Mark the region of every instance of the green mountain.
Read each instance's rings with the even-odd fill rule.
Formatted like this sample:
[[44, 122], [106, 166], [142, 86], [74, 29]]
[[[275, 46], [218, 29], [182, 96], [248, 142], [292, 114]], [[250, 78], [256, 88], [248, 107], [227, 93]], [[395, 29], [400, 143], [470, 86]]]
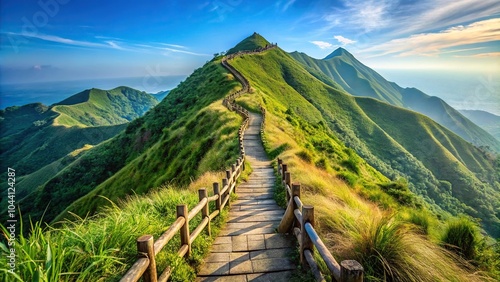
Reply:
[[17, 107], [10, 107], [0, 112], [0, 126], [3, 130], [0, 134], [0, 156], [2, 160], [2, 171], [6, 171], [8, 166], [16, 169], [17, 183], [17, 197], [22, 198], [57, 174], [67, 165], [77, 158], [88, 149], [114, 136], [126, 128], [126, 123], [139, 116], [158, 103], [151, 95], [126, 87], [119, 87], [108, 91], [97, 89], [86, 90], [49, 107], [38, 103]]
[[128, 87], [118, 87], [111, 90], [92, 89], [87, 90], [72, 96], [54, 105], [51, 109], [60, 114], [55, 121], [55, 125], [72, 126], [86, 127], [91, 126], [102, 126], [123, 124], [141, 116], [152, 107], [158, 103], [156, 99], [151, 95]]
[[332, 79], [346, 91], [354, 96], [371, 97], [401, 107], [416, 111], [428, 116], [437, 122], [460, 136], [464, 139], [478, 146], [487, 146], [492, 150], [496, 152], [500, 152], [500, 141], [496, 139], [483, 129], [472, 122], [459, 112], [450, 106], [440, 98], [430, 96], [414, 88], [403, 88], [392, 82], [389, 82], [376, 72], [360, 62], [351, 54], [343, 48], [339, 48], [333, 52], [322, 60], [314, 59], [303, 53], [295, 52], [289, 54], [294, 58], [305, 66], [311, 73], [320, 72]]
[[[335, 148], [325, 147], [325, 142], [343, 143], [354, 150], [364, 160], [387, 177], [393, 180], [403, 177], [407, 179], [411, 190], [422, 197], [430, 204], [455, 214], [465, 212], [483, 221], [483, 227], [496, 236], [500, 236], [500, 195], [499, 168], [493, 156], [477, 148], [446, 128], [426, 116], [370, 98], [350, 96], [347, 92], [330, 86], [317, 79], [303, 65], [281, 50], [273, 50], [264, 54], [236, 59], [232, 64], [250, 80], [253, 87], [260, 90], [269, 110], [283, 114], [289, 111], [290, 120], [295, 115], [300, 117], [314, 127], [326, 126], [328, 134], [335, 138], [324, 138], [332, 141], [306, 140], [305, 146], [320, 148], [332, 153], [327, 159], [342, 159], [344, 156], [336, 156]], [[335, 80], [340, 86], [347, 82]], [[339, 51], [331, 55], [337, 59]], [[362, 84], [367, 83], [367, 79], [360, 79]], [[352, 66], [353, 73], [358, 71]], [[396, 85], [389, 83], [385, 86]], [[354, 81], [349, 81], [352, 86]]]
[[461, 113], [470, 120], [484, 129], [488, 132], [494, 137], [498, 140], [500, 140], [500, 116], [492, 114], [488, 112], [477, 110], [460, 110], [460, 114]]
[[239, 43], [234, 47], [230, 49], [226, 52], [227, 55], [231, 54], [236, 53], [240, 51], [252, 51], [266, 46], [271, 44], [266, 40], [266, 39], [259, 34], [254, 32], [252, 35]]
[[220, 101], [230, 90], [239, 85], [235, 79], [217, 62], [209, 62], [204, 67], [199, 69], [166, 96], [158, 105], [141, 117], [134, 120], [126, 126], [125, 130], [113, 138], [96, 146], [69, 165], [42, 187], [20, 202], [23, 211], [35, 218], [41, 218], [43, 211], [48, 207], [43, 219], [49, 221], [66, 216], [66, 210], [81, 216], [95, 212], [97, 208], [109, 204], [108, 199], [115, 201], [131, 194], [142, 194], [153, 188], [166, 184], [187, 185], [195, 178], [207, 171], [212, 171], [224, 168], [235, 160], [238, 154], [237, 132], [241, 117], [222, 106]]

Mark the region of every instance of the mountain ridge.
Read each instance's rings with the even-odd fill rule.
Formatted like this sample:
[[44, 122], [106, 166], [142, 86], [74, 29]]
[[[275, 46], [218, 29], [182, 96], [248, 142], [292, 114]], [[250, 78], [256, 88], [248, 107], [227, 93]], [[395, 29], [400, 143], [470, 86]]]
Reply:
[[500, 142], [483, 129], [475, 124], [457, 111], [440, 98], [430, 96], [415, 88], [402, 88], [395, 83], [387, 81], [378, 73], [360, 62], [351, 54], [343, 48], [339, 48], [322, 60], [315, 59], [303, 53], [295, 52], [289, 53], [292, 57], [310, 68], [323, 73], [340, 85], [344, 90], [353, 95], [372, 97], [391, 104], [419, 112], [428, 116], [459, 135], [466, 140], [473, 143], [478, 146], [486, 146], [498, 153], [500, 152]]

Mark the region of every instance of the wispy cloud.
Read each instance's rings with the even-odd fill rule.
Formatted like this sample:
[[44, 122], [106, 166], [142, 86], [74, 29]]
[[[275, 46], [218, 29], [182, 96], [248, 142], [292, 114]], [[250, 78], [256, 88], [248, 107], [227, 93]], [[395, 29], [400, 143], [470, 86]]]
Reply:
[[49, 35], [37, 33], [20, 33], [8, 32], [7, 35], [18, 36], [23, 37], [34, 38], [50, 42], [58, 43], [63, 44], [75, 46], [86, 47], [109, 47], [109, 45], [107, 44], [93, 42], [76, 40], [61, 37], [53, 35]]
[[187, 49], [187, 47], [185, 46], [174, 44], [162, 43], [158, 43], [161, 45], [170, 47], [183, 49]]
[[198, 56], [209, 56], [211, 55], [189, 51], [187, 46], [177, 45], [178, 44], [156, 43], [148, 45], [146, 44], [139, 44], [127, 42], [124, 40], [117, 38], [102, 36], [95, 36], [96, 39], [114, 39], [95, 42], [70, 39], [54, 35], [50, 35], [38, 33], [21, 33], [7, 32], [6, 34], [10, 36], [16, 36], [37, 39], [49, 42], [72, 46], [92, 48], [111, 49], [134, 52], [149, 53], [154, 50], [166, 51], [170, 53], [177, 53]]
[[345, 46], [346, 45], [352, 44], [356, 42], [356, 41], [346, 38], [340, 35], [337, 35], [333, 37], [340, 43]]
[[488, 53], [484, 53], [476, 54], [469, 56], [456, 56], [459, 57], [464, 57], [481, 58], [491, 58], [500, 57], [500, 52], [490, 52]]
[[126, 50], [123, 47], [119, 46], [116, 42], [112, 41], [105, 41], [111, 48], [119, 50]]
[[484, 0], [480, 1], [474, 0], [457, 0], [453, 1], [443, 0], [428, 0], [424, 1], [416, 1], [404, 14], [399, 16], [392, 21], [399, 24], [394, 28], [396, 33], [401, 34], [428, 32], [433, 30], [445, 28], [466, 22], [476, 21], [500, 13], [500, 6], [497, 0]]
[[311, 43], [322, 49], [332, 49], [333, 45], [330, 43], [323, 41], [310, 41], [310, 43]]
[[422, 33], [403, 38], [394, 39], [382, 44], [368, 48], [362, 51], [364, 53], [372, 53], [372, 57], [387, 55], [406, 56], [414, 55], [429, 56], [436, 56], [443, 53], [444, 49], [474, 44], [496, 41], [500, 40], [500, 18], [476, 22], [465, 26], [461, 25], [449, 28], [440, 32], [432, 33]]
[[327, 23], [325, 30], [329, 30], [340, 26], [344, 28], [357, 29], [367, 32], [385, 27], [390, 23], [390, 18], [389, 14], [393, 5], [395, 4], [395, 0], [348, 0], [344, 2], [344, 8], [337, 8], [325, 15], [323, 18]]
[[323, 35], [339, 28], [350, 31], [350, 34], [356, 34], [360, 36], [371, 36], [370, 41], [374, 40], [376, 32], [384, 32], [376, 38], [392, 38], [411, 35], [417, 33], [435, 32], [436, 30], [445, 29], [455, 25], [481, 20], [500, 13], [500, 6], [497, 0], [457, 0], [453, 1], [447, 0], [432, 0], [410, 1], [386, 0], [344, 0], [342, 6], [326, 10], [321, 18], [324, 23], [318, 34]]
[[296, 1], [297, 0], [290, 0], [286, 2], [282, 9], [283, 12], [288, 10], [288, 8], [292, 6]]
[[175, 49], [171, 48], [161, 48], [164, 50], [170, 52], [176, 53], [180, 53], [192, 55], [197, 56], [209, 56], [211, 55], [201, 53], [197, 53], [184, 50]]

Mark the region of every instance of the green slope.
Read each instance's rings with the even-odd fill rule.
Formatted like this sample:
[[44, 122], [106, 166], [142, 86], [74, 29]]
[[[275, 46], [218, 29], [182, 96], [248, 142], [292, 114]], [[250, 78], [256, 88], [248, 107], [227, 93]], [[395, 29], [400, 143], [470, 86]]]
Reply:
[[141, 116], [149, 109], [159, 103], [152, 95], [127, 87], [122, 86], [110, 90], [92, 89], [84, 91], [56, 104], [52, 109], [56, 112], [60, 114], [55, 121], [56, 125], [85, 127], [86, 126], [102, 126], [122, 124]]
[[[356, 98], [323, 83], [313, 77], [304, 67], [281, 50], [275, 50], [265, 54], [236, 59], [232, 64], [251, 81], [253, 87], [262, 91], [264, 101], [274, 101], [268, 105], [268, 110], [289, 109], [312, 124], [326, 124], [336, 138], [355, 150], [364, 160], [391, 179], [402, 177], [408, 178], [412, 190], [425, 198], [428, 203], [433, 204], [453, 213], [466, 212], [483, 220], [483, 227], [496, 236], [500, 234], [499, 208], [500, 202], [499, 172], [492, 159], [486, 154], [425, 116], [368, 98]], [[311, 146], [322, 146], [313, 142]]]
[[0, 137], [0, 144], [1, 170], [6, 171], [7, 166], [16, 169], [18, 199], [20, 199], [34, 191], [56, 175], [74, 160], [74, 157], [70, 157], [75, 151], [92, 145], [96, 145], [116, 135], [125, 129], [127, 122], [143, 113], [151, 107], [157, 104], [156, 100], [149, 94], [126, 87], [120, 87], [107, 91], [96, 89], [87, 90], [72, 96], [51, 107], [45, 106], [39, 103], [26, 105], [21, 107], [10, 107], [0, 112], [0, 126], [2, 130]]
[[330, 78], [349, 93], [356, 96], [371, 97], [384, 101], [393, 105], [407, 108], [421, 113], [428, 116], [434, 120], [460, 136], [466, 140], [478, 146], [487, 146], [492, 150], [496, 152], [500, 152], [500, 142], [483, 129], [472, 122], [456, 110], [439, 98], [429, 96], [415, 88], [402, 88], [396, 84], [385, 79], [378, 73], [361, 63], [351, 54], [343, 48], [339, 48], [322, 60], [314, 59], [303, 53], [295, 52], [291, 53], [290, 55], [309, 69], [322, 73]]
[[271, 44], [266, 40], [266, 39], [259, 34], [255, 33], [243, 40], [234, 47], [228, 50], [226, 54], [231, 54], [236, 53], [240, 51], [252, 51], [256, 49], [264, 47]]
[[82, 216], [93, 212], [100, 206], [109, 205], [108, 201], [98, 195], [103, 195], [112, 200], [116, 200], [133, 193], [141, 194], [162, 184], [168, 183], [177, 184], [182, 187], [206, 171], [220, 170], [234, 161], [238, 153], [237, 133], [241, 118], [237, 115], [225, 109], [221, 104], [221, 100], [228, 92], [240, 84], [217, 62], [211, 62], [196, 71], [176, 88], [159, 104], [140, 118], [136, 119], [129, 124], [124, 132], [92, 149], [52, 179], [41, 189], [27, 197], [21, 204], [22, 210], [36, 219], [40, 217], [48, 204], [48, 208], [43, 220], [52, 221], [64, 210], [70, 211]]
[[492, 114], [488, 112], [477, 110], [460, 110], [460, 112], [470, 120], [484, 129], [488, 132], [494, 137], [498, 140], [500, 140], [500, 116]]

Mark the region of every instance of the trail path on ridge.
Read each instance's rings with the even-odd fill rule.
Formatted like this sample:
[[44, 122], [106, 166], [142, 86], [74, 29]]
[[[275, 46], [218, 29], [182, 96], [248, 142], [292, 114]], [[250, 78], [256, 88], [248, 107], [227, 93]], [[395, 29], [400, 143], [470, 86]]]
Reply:
[[273, 198], [273, 192], [275, 181], [274, 171], [262, 145], [260, 134], [260, 128], [262, 120], [262, 115], [250, 113], [250, 123], [245, 133], [243, 143], [246, 154], [246, 160], [250, 162], [253, 171], [247, 182], [242, 183], [235, 189], [239, 199], [231, 203], [228, 221], [216, 239], [198, 274], [197, 281], [270, 281], [277, 282], [289, 280], [296, 265], [289, 259], [294, 250], [294, 241], [292, 237], [279, 234], [275, 232], [283, 215], [284, 210], [278, 206]]

